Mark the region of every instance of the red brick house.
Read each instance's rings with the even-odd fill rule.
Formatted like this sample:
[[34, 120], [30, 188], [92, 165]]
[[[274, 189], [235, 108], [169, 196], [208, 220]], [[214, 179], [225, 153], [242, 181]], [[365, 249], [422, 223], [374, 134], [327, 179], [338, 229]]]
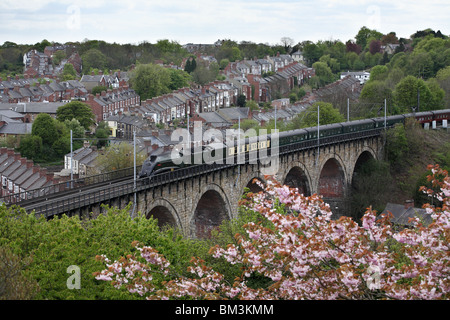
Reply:
[[125, 87], [114, 89], [108, 89], [107, 91], [103, 91], [95, 96], [91, 94], [89, 94], [85, 102], [86, 104], [90, 106], [92, 111], [96, 117], [96, 121], [99, 122], [106, 120], [109, 116], [130, 111], [130, 107], [138, 107], [140, 104], [140, 98], [138, 94], [136, 94], [134, 90], [129, 88], [128, 86], [123, 86]]

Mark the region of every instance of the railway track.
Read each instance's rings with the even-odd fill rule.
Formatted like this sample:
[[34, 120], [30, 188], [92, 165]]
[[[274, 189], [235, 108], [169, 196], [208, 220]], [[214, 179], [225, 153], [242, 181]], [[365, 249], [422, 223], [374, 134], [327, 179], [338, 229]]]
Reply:
[[[133, 177], [127, 176], [129, 177], [123, 177], [108, 181], [109, 182], [104, 182], [86, 185], [87, 186], [78, 186], [74, 188], [69, 188], [65, 190], [58, 192], [49, 193], [42, 196], [33, 197], [30, 199], [22, 200], [18, 202], [12, 202], [7, 205], [12, 205], [16, 204], [21, 206], [23, 208], [29, 207], [44, 202], [52, 201], [53, 199], [57, 199], [66, 196], [76, 194], [83, 192], [89, 192], [89, 190], [95, 189], [101, 186], [110, 185], [126, 181], [133, 180]], [[69, 180], [66, 184], [70, 184]]]

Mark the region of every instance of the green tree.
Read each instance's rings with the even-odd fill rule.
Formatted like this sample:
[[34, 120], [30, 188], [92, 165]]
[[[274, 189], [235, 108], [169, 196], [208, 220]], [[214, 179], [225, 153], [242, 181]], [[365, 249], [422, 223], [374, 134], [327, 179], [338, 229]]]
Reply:
[[56, 112], [57, 120], [63, 122], [67, 120], [77, 119], [82, 126], [87, 130], [89, 130], [91, 126], [95, 124], [95, 116], [92, 111], [90, 107], [82, 102], [78, 101], [72, 101], [63, 106], [59, 107]]
[[401, 53], [397, 53], [393, 56], [388, 64], [388, 68], [391, 69], [398, 68], [402, 70], [403, 72], [407, 71], [409, 64], [409, 62], [407, 54], [404, 52], [399, 52]]
[[99, 94], [103, 91], [107, 91], [109, 89], [105, 86], [103, 86], [99, 85], [101, 86], [96, 86], [92, 88], [91, 93], [95, 96], [98, 92]]
[[242, 59], [241, 53], [239, 48], [235, 46], [231, 48], [231, 55], [229, 59], [232, 62], [238, 61]]
[[81, 148], [83, 144], [83, 141], [79, 140], [85, 137], [85, 132], [86, 130], [75, 117], [70, 120], [66, 119], [64, 122], [64, 126], [66, 127], [65, 134], [65, 139], [70, 142], [70, 131], [72, 130], [73, 145], [73, 149], [75, 150]]
[[[128, 292], [118, 291], [108, 284], [96, 280], [93, 274], [103, 268], [103, 264], [96, 260], [96, 256], [101, 254], [115, 256], [125, 252], [133, 254], [136, 250], [130, 245], [134, 241], [140, 241], [154, 246], [157, 250], [171, 258], [176, 272], [180, 274], [188, 274], [186, 270], [192, 256], [206, 257], [209, 249], [204, 243], [183, 238], [175, 229], [167, 227], [159, 228], [157, 220], [139, 213], [136, 217], [131, 217], [131, 206], [121, 210], [104, 206], [104, 213], [94, 219], [81, 219], [77, 216], [71, 217], [64, 216], [54, 218], [48, 221], [43, 216], [37, 217], [33, 214], [28, 214], [22, 209], [18, 207], [10, 208], [0, 205], [0, 248], [6, 248], [8, 260], [1, 259], [0, 265], [3, 261], [9, 261], [20, 259], [20, 275], [12, 278], [18, 282], [14, 285], [20, 284], [27, 285], [23, 290], [23, 298], [32, 298], [40, 300], [122, 300], [135, 299]], [[71, 290], [67, 285], [70, 274], [67, 269], [71, 266], [79, 266], [81, 289]], [[38, 284], [39, 292], [30, 286], [34, 282]], [[160, 282], [165, 279], [161, 276], [156, 276], [154, 280]]]
[[23, 136], [20, 141], [19, 152], [20, 150], [21, 155], [29, 159], [36, 159], [41, 154], [42, 150], [42, 138], [38, 136], [30, 134]]
[[390, 69], [387, 79], [385, 81], [387, 86], [393, 91], [398, 83], [403, 79], [405, 75], [401, 68], [395, 67], [397, 68]]
[[187, 59], [187, 62], [186, 60], [184, 71], [188, 73], [190, 73], [192, 68], [191, 66], [192, 62], [191, 64], [191, 59]]
[[376, 40], [380, 40], [383, 36], [383, 34], [375, 30], [367, 28], [366, 26], [363, 26], [359, 31], [355, 37], [357, 46], [358, 45], [362, 47], [361, 48], [365, 49], [370, 42], [371, 41], [368, 40], [372, 38]]
[[429, 52], [433, 51], [447, 49], [450, 44], [450, 40], [448, 39], [444, 39], [430, 35], [429, 35], [424, 38], [414, 47], [414, 51], [415, 53], [420, 52]]
[[59, 161], [64, 154], [68, 152], [70, 146], [70, 142], [68, 136], [68, 131], [65, 125], [53, 118], [49, 115], [44, 113], [40, 113], [33, 122], [31, 136], [27, 136], [22, 139], [19, 149], [23, 155], [37, 162], [48, 162]]
[[429, 89], [431, 94], [431, 100], [429, 103], [429, 109], [432, 110], [436, 110], [443, 109], [445, 106], [445, 101], [444, 99], [445, 95], [445, 91], [441, 88], [439, 83], [436, 78], [431, 78], [426, 81], [426, 85]]
[[183, 70], [189, 74], [196, 70], [197, 64], [195, 58], [196, 57], [190, 57], [186, 62], [185, 69]]
[[[347, 52], [344, 57], [344, 64], [342, 64], [347, 66], [347, 69], [353, 70], [354, 68], [355, 61], [359, 60], [359, 57], [357, 53], [350, 51], [352, 52]], [[344, 71], [348, 71], [350, 70], [346, 70]]]
[[36, 118], [33, 123], [32, 128], [31, 135], [36, 136], [41, 137], [43, 145], [47, 145], [51, 146], [60, 136], [57, 126], [56, 120], [52, 118], [49, 114], [41, 113]]
[[[133, 167], [134, 163], [134, 154], [133, 156], [134, 149], [132, 144], [126, 143], [121, 143], [117, 144], [113, 144], [105, 149], [103, 153], [99, 154], [96, 160], [97, 165], [101, 172], [110, 172], [115, 171], [121, 169]], [[136, 162], [137, 166], [142, 165], [143, 161], [147, 158], [147, 154], [144, 152], [137, 152], [136, 157]]]
[[220, 69], [223, 70], [227, 67], [230, 62], [228, 59], [222, 59], [220, 62]]
[[173, 69], [169, 69], [170, 77], [171, 80], [169, 85], [169, 89], [172, 90], [176, 90], [180, 88], [189, 86], [189, 85], [191, 81], [192, 80], [190, 75], [185, 71]]
[[387, 131], [386, 145], [385, 150], [388, 161], [390, 162], [394, 169], [394, 170], [400, 167], [407, 157], [409, 151], [408, 140], [407, 140], [405, 128], [403, 124], [396, 124], [393, 128]]
[[216, 79], [219, 73], [219, 67], [217, 63], [212, 63], [208, 66], [204, 65], [206, 64], [201, 64], [197, 65], [196, 70], [191, 73], [193, 82], [197, 83], [198, 84], [203, 85], [213, 81]]
[[386, 66], [382, 65], [377, 65], [372, 68], [370, 72], [370, 81], [379, 80], [384, 80], [387, 78], [388, 74], [388, 69]]
[[420, 52], [418, 53], [413, 53], [409, 59], [410, 63], [409, 64], [409, 70], [410, 74], [415, 76], [415, 77], [427, 79], [432, 76], [433, 76], [434, 64], [431, 54], [427, 52]]
[[333, 58], [328, 54], [321, 57], [319, 61], [327, 63], [328, 67], [331, 69], [332, 73], [337, 73], [341, 70], [340, 65], [340, 64], [337, 59]]
[[303, 48], [303, 53], [304, 57], [306, 60], [308, 65], [311, 66], [320, 59], [323, 55], [323, 49], [318, 45], [311, 42], [308, 42]]
[[368, 104], [371, 109], [376, 109], [384, 105], [385, 98], [388, 103], [392, 103], [393, 97], [392, 91], [386, 84], [386, 82], [379, 80], [371, 80], [365, 84], [361, 92], [360, 97], [360, 101], [364, 104]]
[[52, 60], [54, 64], [59, 65], [63, 59], [64, 60], [66, 57], [66, 52], [63, 50], [59, 50], [55, 52], [52, 57]]
[[70, 136], [66, 135], [59, 137], [53, 144], [52, 147], [52, 151], [54, 152], [55, 156], [59, 158], [59, 159], [63, 157], [70, 152]]
[[239, 126], [239, 123], [237, 123], [232, 126], [233, 129], [238, 129], [240, 125], [240, 129], [244, 131], [244, 132], [251, 128], [256, 129], [258, 129], [259, 125], [257, 121], [252, 119], [244, 119], [242, 120], [241, 121]]
[[289, 99], [291, 104], [295, 103], [297, 100], [298, 99], [297, 94], [293, 93], [290, 93], [289, 95]]
[[52, 45], [47, 39], [43, 39], [42, 41], [37, 43], [33, 46], [34, 48], [35, 49], [40, 52], [43, 53], [46, 47]]
[[21, 74], [23, 71], [23, 55], [21, 51], [17, 46], [11, 45], [12, 46], [5, 47], [0, 50], [1, 60], [3, 60], [2, 65], [0, 65], [0, 71], [8, 70], [8, 74], [13, 73]]
[[353, 69], [357, 71], [364, 70], [366, 68], [366, 64], [360, 59], [356, 59], [358, 60], [355, 60], [353, 65]]
[[66, 63], [64, 66], [62, 76], [63, 81], [71, 80], [75, 80], [77, 77], [77, 73], [75, 69], [71, 63]]
[[155, 45], [160, 51], [165, 52], [169, 52], [174, 50], [176, 45], [175, 44], [175, 43], [167, 39], [160, 39], [162, 40], [157, 40], [157, 42]]
[[191, 67], [190, 72], [191, 72], [195, 71], [197, 67], [197, 63], [195, 57], [194, 57], [191, 62]]
[[10, 248], [5, 248], [0, 245], [0, 274], [1, 278], [0, 283], [0, 300], [26, 300], [33, 299], [37, 293], [38, 289], [37, 282], [29, 279], [23, 275], [23, 271], [30, 263], [33, 259], [23, 259], [19, 256], [12, 253]]
[[440, 86], [445, 92], [446, 93], [444, 99], [445, 108], [450, 108], [450, 66], [447, 67], [442, 69], [437, 72], [436, 78]]
[[249, 109], [253, 111], [255, 110], [259, 110], [259, 107], [256, 101], [252, 100], [250, 100], [246, 102], [246, 107], [251, 108]]
[[290, 125], [290, 129], [302, 128], [307, 127], [313, 127], [317, 126], [318, 121], [317, 116], [318, 107], [319, 109], [319, 121], [320, 125], [333, 124], [331, 123], [345, 122], [344, 116], [340, 113], [338, 109], [333, 107], [331, 103], [320, 102], [316, 102], [308, 108], [303, 112], [294, 118]]
[[365, 66], [365, 68], [370, 68], [379, 64], [382, 59], [382, 54], [379, 52], [373, 54], [369, 52], [364, 53], [366, 54], [362, 54], [363, 58], [362, 61], [364, 62]]
[[400, 81], [397, 85], [394, 92], [394, 97], [396, 104], [399, 108], [400, 112], [412, 112], [412, 107], [417, 108], [419, 105], [419, 109], [415, 109], [421, 111], [432, 110], [433, 107], [432, 102], [432, 95], [430, 90], [426, 84], [422, 79], [418, 79], [413, 76], [407, 76]]
[[104, 140], [107, 139], [110, 135], [110, 129], [107, 122], [103, 121], [98, 124], [98, 125], [95, 132], [95, 136], [98, 140], [99, 139], [96, 143], [97, 147], [100, 148], [106, 146], [108, 141]]
[[240, 107], [245, 107], [246, 103], [246, 96], [242, 94], [240, 94], [237, 98], [237, 106]]
[[83, 69], [88, 71], [95, 68], [102, 70], [106, 70], [107, 68], [107, 58], [100, 50], [96, 49], [91, 49], [81, 55], [81, 57], [83, 64]]
[[328, 65], [324, 62], [316, 62], [311, 66], [315, 69], [315, 73], [318, 78], [319, 78], [320, 82], [320, 86], [324, 86], [334, 81], [334, 77], [332, 71]]
[[139, 94], [142, 100], [144, 100], [162, 95], [170, 92], [169, 88], [171, 81], [170, 73], [167, 69], [155, 64], [141, 64], [136, 67], [132, 72], [130, 78], [130, 82], [135, 91]]

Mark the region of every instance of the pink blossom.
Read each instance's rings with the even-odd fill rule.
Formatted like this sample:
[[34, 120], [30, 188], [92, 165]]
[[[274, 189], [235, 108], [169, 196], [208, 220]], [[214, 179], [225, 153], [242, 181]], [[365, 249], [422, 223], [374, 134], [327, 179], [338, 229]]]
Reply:
[[[448, 256], [450, 233], [449, 189], [450, 181], [446, 172], [436, 166], [432, 170], [437, 177], [445, 176], [442, 182], [433, 177], [435, 183], [441, 186], [441, 193], [435, 193], [426, 189], [427, 194], [442, 198], [443, 208], [427, 207], [427, 212], [433, 220], [431, 224], [425, 225], [415, 218], [412, 228], [394, 231], [388, 217], [379, 217], [369, 208], [360, 225], [347, 216], [333, 221], [330, 206], [324, 203], [318, 194], [308, 197], [298, 194], [298, 190], [279, 185], [274, 179], [268, 177], [264, 192], [253, 194], [246, 204], [247, 209], [256, 211], [273, 224], [272, 229], [251, 222], [246, 225], [246, 233], [236, 236], [236, 243], [223, 248], [216, 246], [210, 251], [214, 258], [224, 258], [228, 263], [242, 265], [242, 271], [231, 284], [225, 281], [225, 277], [208, 266], [201, 259], [194, 259], [189, 269], [194, 278], [181, 277], [166, 283], [164, 289], [153, 290], [151, 272], [158, 272], [169, 276], [171, 264], [151, 247], [143, 247], [138, 250], [147, 263], [141, 263], [132, 257], [109, 264], [109, 260], [102, 256], [108, 268], [95, 276], [98, 280], [113, 281], [116, 287], [126, 284], [129, 291], [155, 299], [190, 297], [200, 299], [331, 299], [347, 298], [358, 299], [367, 297], [393, 299], [450, 299], [450, 262]], [[262, 288], [250, 288], [247, 284], [255, 273], [272, 280], [272, 285]]]

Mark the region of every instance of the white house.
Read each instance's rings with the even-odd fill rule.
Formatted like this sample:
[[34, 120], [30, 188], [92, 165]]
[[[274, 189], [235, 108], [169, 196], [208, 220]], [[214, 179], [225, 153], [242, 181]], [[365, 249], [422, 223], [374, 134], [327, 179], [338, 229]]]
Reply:
[[370, 78], [370, 72], [365, 71], [357, 72], [353, 72], [347, 71], [349, 72], [342, 72], [340, 78], [343, 79], [348, 76], [350, 76], [360, 81], [361, 84], [363, 84], [369, 80]]
[[303, 60], [303, 53], [301, 51], [297, 51], [293, 53], [291, 54], [293, 55], [291, 55], [294, 61], [298, 62], [302, 62]]

